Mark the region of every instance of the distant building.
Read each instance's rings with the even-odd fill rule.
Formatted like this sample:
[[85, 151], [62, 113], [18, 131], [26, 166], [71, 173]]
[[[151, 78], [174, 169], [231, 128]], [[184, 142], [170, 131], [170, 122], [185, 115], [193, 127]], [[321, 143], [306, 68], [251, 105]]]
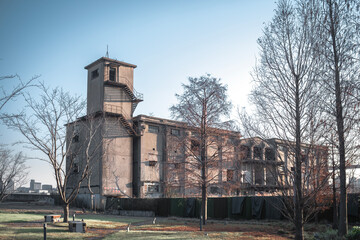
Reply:
[[41, 183], [39, 182], [35, 182], [35, 181], [33, 178], [30, 182], [30, 189], [31, 191], [35, 191], [35, 192], [39, 190], [41, 190]]
[[16, 192], [23, 193], [29, 193], [30, 188], [24, 187], [20, 187], [16, 189], [18, 191]]
[[52, 192], [53, 187], [52, 186], [52, 185], [47, 184], [43, 184], [42, 186], [42, 190], [49, 190], [47, 191]]

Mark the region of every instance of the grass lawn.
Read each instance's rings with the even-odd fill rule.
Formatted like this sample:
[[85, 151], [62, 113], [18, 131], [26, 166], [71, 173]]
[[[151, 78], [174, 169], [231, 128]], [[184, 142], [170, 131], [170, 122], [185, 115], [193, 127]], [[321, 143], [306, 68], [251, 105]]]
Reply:
[[[63, 222], [57, 223], [47, 223], [47, 239], [104, 239], [108, 240], [115, 239], [194, 239], [237, 239], [280, 240], [293, 239], [294, 233], [292, 225], [286, 221], [268, 221], [264, 220], [258, 221], [254, 220], [242, 221], [209, 220], [205, 226], [203, 226], [203, 231], [199, 231], [199, 221], [196, 219], [176, 218], [172, 217], [166, 218], [157, 218], [156, 224], [152, 224], [152, 218], [128, 217], [114, 215], [96, 214], [76, 214], [76, 220], [84, 219], [87, 225], [87, 233], [70, 233], [68, 229], [68, 224]], [[0, 213], [0, 240], [5, 239], [43, 239], [43, 222], [45, 213], [24, 213], [4, 211]], [[312, 239], [313, 233], [325, 231], [328, 226], [324, 224], [307, 224], [305, 227], [305, 239]], [[131, 224], [129, 233], [125, 230], [129, 223]]]
[[[211, 233], [197, 232], [187, 232], [165, 231], [132, 231], [128, 232], [124, 231], [120, 231], [110, 235], [104, 238], [105, 240], [128, 239], [136, 239], [140, 240], [155, 239], [168, 239], [172, 240], [185, 239], [210, 239], [208, 238], [215, 239], [241, 239], [242, 233], [215, 232]], [[269, 239], [269, 240], [272, 238], [262, 238], [262, 240]], [[246, 238], [249, 239], [251, 238]]]
[[[88, 231], [85, 233], [70, 233], [68, 229], [68, 224], [63, 222], [57, 223], [47, 223], [47, 239], [83, 239], [93, 237], [102, 237], [113, 232], [117, 231], [122, 227], [127, 226], [130, 222], [133, 223], [150, 220], [146, 218], [127, 218], [118, 216], [91, 214], [77, 214], [76, 220], [84, 219], [87, 225]], [[45, 214], [23, 213], [16, 213], [0, 212], [0, 239], [43, 239], [43, 223]]]

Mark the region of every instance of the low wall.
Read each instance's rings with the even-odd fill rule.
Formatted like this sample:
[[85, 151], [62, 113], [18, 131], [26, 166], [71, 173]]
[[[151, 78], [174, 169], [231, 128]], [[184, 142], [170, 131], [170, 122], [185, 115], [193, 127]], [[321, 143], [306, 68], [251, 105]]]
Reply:
[[49, 204], [55, 204], [55, 198], [59, 197], [57, 195], [53, 195], [35, 194], [18, 193], [14, 193], [9, 195], [5, 198], [6, 203], [7, 202], [45, 202]]

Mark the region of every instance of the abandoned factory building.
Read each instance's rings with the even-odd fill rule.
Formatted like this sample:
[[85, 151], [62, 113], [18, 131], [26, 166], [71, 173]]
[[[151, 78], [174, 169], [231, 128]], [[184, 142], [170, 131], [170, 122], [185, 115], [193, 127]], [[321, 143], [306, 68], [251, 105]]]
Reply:
[[[67, 157], [67, 170], [73, 172], [73, 179], [80, 177], [80, 169], [88, 159], [86, 153], [84, 145], [88, 144], [91, 129], [95, 129], [95, 125], [102, 128], [93, 138], [89, 148], [97, 149], [91, 159], [91, 170], [90, 181], [84, 181], [80, 190], [80, 196], [88, 193], [90, 187], [94, 194], [99, 197], [108, 196], [148, 198], [171, 197], [183, 197], [200, 196], [201, 192], [199, 187], [191, 176], [201, 171], [198, 167], [191, 171], [187, 165], [191, 165], [190, 157], [187, 151], [196, 150], [197, 144], [194, 140], [196, 136], [195, 130], [183, 122], [142, 115], [132, 116], [136, 108], [143, 99], [142, 95], [135, 91], [133, 82], [135, 65], [108, 58], [103, 57], [84, 67], [88, 71], [87, 78], [87, 115], [72, 123], [67, 125], [68, 146], [75, 154]], [[276, 139], [270, 139], [264, 140], [260, 138], [243, 139], [237, 131], [218, 130], [214, 143], [218, 152], [214, 163], [208, 166], [208, 196], [217, 196], [253, 195], [277, 190], [279, 180], [283, 182], [291, 182], [292, 155], [282, 140]], [[326, 148], [320, 148], [321, 152], [314, 154], [317, 162], [321, 161], [326, 158]], [[89, 123], [95, 119], [96, 124]]]

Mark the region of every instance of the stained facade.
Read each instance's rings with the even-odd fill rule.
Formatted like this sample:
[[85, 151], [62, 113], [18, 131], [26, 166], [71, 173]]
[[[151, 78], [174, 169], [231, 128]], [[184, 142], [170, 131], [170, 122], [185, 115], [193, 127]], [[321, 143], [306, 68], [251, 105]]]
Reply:
[[[107, 196], [150, 198], [169, 197], [181, 197], [200, 196], [200, 192], [195, 179], [201, 170], [196, 165], [196, 155], [192, 154], [197, 151], [196, 131], [185, 123], [171, 120], [142, 115], [133, 117], [137, 104], [143, 101], [143, 96], [135, 91], [133, 83], [135, 65], [103, 57], [85, 67], [88, 72], [87, 87], [87, 115], [75, 123], [68, 125], [68, 141], [72, 142], [71, 146], [77, 154], [75, 164], [80, 168], [85, 160], [84, 145], [88, 140], [87, 138], [90, 127], [89, 115], [99, 123], [101, 130], [95, 137], [101, 146], [97, 148], [91, 171], [91, 178], [89, 182], [91, 189], [98, 197]], [[293, 166], [291, 144], [277, 139], [268, 139], [264, 140], [259, 138], [242, 139], [238, 132], [219, 130], [211, 136], [212, 143], [208, 150], [208, 154], [213, 157], [207, 168], [209, 196], [231, 196], [255, 194], [277, 191], [281, 187], [285, 187], [287, 182], [291, 185], [291, 173]], [[318, 148], [322, 154], [311, 154], [312, 150], [308, 150], [308, 159], [316, 159], [317, 162], [326, 160], [326, 149]], [[84, 182], [79, 194], [87, 194], [89, 190]], [[78, 177], [75, 172], [72, 177]]]

